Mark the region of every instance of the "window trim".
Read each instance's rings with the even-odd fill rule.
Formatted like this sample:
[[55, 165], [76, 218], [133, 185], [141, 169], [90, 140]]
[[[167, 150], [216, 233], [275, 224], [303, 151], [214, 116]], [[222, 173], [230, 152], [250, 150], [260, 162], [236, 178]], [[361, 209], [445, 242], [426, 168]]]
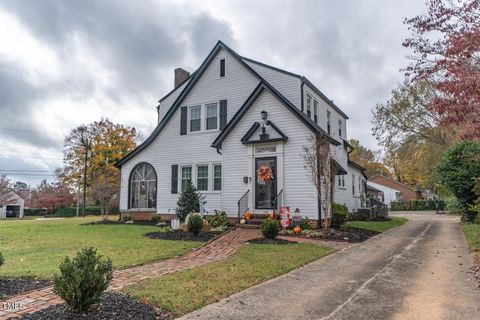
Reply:
[[[219, 102], [215, 102], [213, 103], [208, 103], [204, 104], [205, 111], [203, 112], [205, 113], [204, 117], [205, 127], [203, 131], [218, 131], [220, 126], [220, 106]], [[207, 128], [208, 120], [208, 108], [209, 106], [213, 106], [215, 103], [216, 111], [216, 128], [210, 129]]]
[[319, 107], [319, 103], [318, 101], [314, 99], [314, 105], [313, 103], [314, 107], [313, 109], [314, 121], [317, 125], [318, 123], [318, 115]]
[[[188, 132], [193, 133], [201, 132], [202, 130], [202, 121], [203, 105], [194, 105], [188, 107]], [[193, 122], [192, 115], [192, 110], [198, 108], [200, 109], [200, 118], [194, 120], [200, 120], [200, 125], [199, 130], [192, 131], [192, 120]]]
[[[196, 104], [191, 106], [188, 106], [187, 119], [187, 133], [190, 134], [196, 134], [205, 132], [209, 132], [220, 131], [220, 105], [219, 101], [211, 101], [213, 102], [208, 102], [200, 104]], [[215, 129], [206, 129], [207, 125], [206, 126], [207, 116], [207, 105], [214, 105], [212, 104], [216, 104], [217, 108], [217, 128]], [[191, 109], [196, 107], [200, 107], [200, 130], [196, 131], [192, 131], [191, 128]]]
[[[209, 184], [210, 180], [209, 178], [210, 174], [209, 165], [207, 164], [198, 164], [196, 165], [195, 166], [195, 186], [198, 191], [204, 192], [208, 192], [209, 190]], [[199, 167], [205, 167], [207, 168], [207, 172], [206, 177], [202, 177], [201, 179], [205, 179], [207, 180], [206, 189], [204, 190], [199, 189], [199, 177], [198, 175], [199, 171]]]
[[331, 132], [331, 114], [330, 110], [327, 110], [327, 132], [330, 136]]
[[309, 118], [311, 118], [311, 113], [312, 115], [311, 109], [312, 105], [311, 107], [311, 102], [313, 98], [310, 94], [307, 93], [306, 96], [307, 94], [306, 105], [306, 113]]
[[[212, 166], [212, 192], [221, 192], [223, 188], [223, 171], [222, 164], [220, 163], [213, 163]], [[220, 180], [220, 189], [215, 189], [215, 181], [216, 177], [217, 179], [219, 178]], [[217, 177], [215, 175], [215, 167], [220, 167], [220, 177]]]
[[183, 169], [186, 168], [190, 168], [190, 180], [193, 184], [193, 166], [191, 165], [181, 165], [180, 168], [179, 183], [180, 193], [184, 192], [183, 183]]
[[[128, 209], [141, 210], [152, 210], [152, 211], [157, 209], [158, 187], [158, 176], [155, 169], [153, 165], [147, 162], [143, 161], [138, 163], [137, 163], [131, 170], [129, 174], [128, 183]], [[131, 194], [132, 190], [132, 180], [134, 172], [142, 165], [146, 165], [152, 168], [154, 174], [155, 180], [147, 180], [150, 181], [155, 181], [154, 190], [155, 190], [154, 195], [154, 206], [152, 207], [140, 208], [133, 207]], [[148, 198], [147, 200], [147, 207], [148, 205]]]

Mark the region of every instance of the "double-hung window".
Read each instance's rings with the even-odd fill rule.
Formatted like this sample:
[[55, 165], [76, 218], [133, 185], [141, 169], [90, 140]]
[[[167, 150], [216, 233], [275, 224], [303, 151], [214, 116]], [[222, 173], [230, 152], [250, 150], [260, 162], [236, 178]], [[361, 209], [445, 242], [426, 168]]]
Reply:
[[340, 139], [342, 136], [342, 127], [343, 125], [342, 120], [339, 119], [338, 122], [339, 128], [339, 132], [338, 130], [339, 134]]
[[207, 104], [206, 107], [206, 130], [210, 130], [217, 129], [218, 127], [218, 105], [217, 103], [213, 103], [211, 104]]
[[208, 165], [201, 165], [197, 166], [197, 189], [200, 191], [208, 191]]
[[190, 180], [191, 183], [192, 177], [192, 167], [190, 166], [185, 166], [181, 168], [181, 188], [182, 192], [185, 190], [187, 185]]
[[311, 102], [312, 98], [311, 96], [307, 94], [307, 98], [306, 109], [307, 115], [310, 119], [311, 117]]
[[190, 132], [196, 132], [201, 130], [201, 115], [202, 107], [200, 106], [194, 106], [190, 108]]
[[331, 132], [331, 114], [329, 110], [327, 110], [327, 132], [330, 136]]
[[352, 178], [352, 195], [355, 195], [355, 179], [356, 177], [353, 173]]
[[338, 175], [338, 186], [344, 188], [345, 186], [345, 180], [344, 175]]
[[221, 165], [217, 164], [219, 165], [213, 165], [213, 190], [216, 191], [220, 191], [222, 188], [222, 170]]
[[318, 124], [318, 113], [319, 105], [318, 101], [314, 100], [314, 122]]

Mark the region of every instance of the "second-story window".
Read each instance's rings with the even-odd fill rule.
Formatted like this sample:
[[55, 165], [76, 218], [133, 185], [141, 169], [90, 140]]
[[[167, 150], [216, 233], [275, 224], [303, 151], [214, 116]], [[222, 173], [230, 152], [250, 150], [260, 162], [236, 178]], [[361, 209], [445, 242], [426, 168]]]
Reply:
[[330, 111], [327, 110], [327, 132], [330, 136], [331, 132], [331, 115]]
[[318, 124], [318, 113], [319, 105], [318, 101], [314, 100], [314, 122]]
[[355, 179], [356, 177], [354, 173], [352, 176], [352, 195], [355, 195]]
[[220, 77], [225, 77], [225, 59], [221, 59], [220, 62]]
[[210, 130], [217, 129], [218, 127], [218, 106], [217, 102], [212, 104], [207, 104], [206, 107], [206, 130]]
[[201, 106], [195, 106], [190, 108], [190, 131], [192, 132], [196, 132], [201, 130]]
[[342, 120], [338, 120], [338, 124], [339, 126], [338, 130], [339, 134], [339, 137], [342, 137], [342, 127], [343, 125]]
[[311, 102], [312, 98], [311, 96], [307, 94], [307, 98], [306, 109], [307, 115], [310, 119], [311, 117]]

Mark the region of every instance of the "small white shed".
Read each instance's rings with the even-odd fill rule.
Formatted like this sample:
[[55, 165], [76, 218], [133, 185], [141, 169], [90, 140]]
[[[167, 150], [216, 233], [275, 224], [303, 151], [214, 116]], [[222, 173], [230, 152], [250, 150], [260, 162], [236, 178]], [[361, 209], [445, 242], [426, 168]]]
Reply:
[[24, 199], [23, 199], [15, 193], [13, 192], [12, 192], [7, 196], [4, 198], [8, 200], [2, 206], [0, 203], [0, 218], [22, 218], [24, 215]]

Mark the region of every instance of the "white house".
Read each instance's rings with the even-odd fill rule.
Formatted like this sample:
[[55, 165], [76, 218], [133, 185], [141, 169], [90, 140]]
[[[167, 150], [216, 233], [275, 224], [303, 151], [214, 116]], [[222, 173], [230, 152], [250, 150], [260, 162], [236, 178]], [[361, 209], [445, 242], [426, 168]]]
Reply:
[[[167, 220], [174, 217], [178, 197], [189, 179], [206, 198], [205, 211], [225, 210], [230, 218], [235, 218], [247, 208], [258, 214], [266, 214], [278, 204], [299, 209], [302, 215], [313, 220], [318, 220], [320, 205], [310, 172], [305, 166], [304, 147], [310, 144], [312, 137], [321, 136], [328, 138], [334, 151], [332, 160], [338, 165], [342, 185], [336, 185], [335, 196], [352, 210], [362, 206], [361, 193], [365, 190], [362, 170], [348, 162], [347, 115], [305, 77], [243, 57], [219, 41], [196, 71], [191, 74], [180, 68], [175, 70], [175, 88], [163, 98], [157, 108], [159, 122], [152, 134], [140, 145], [117, 164], [121, 169], [121, 184], [120, 207], [121, 213], [139, 219], [147, 219], [156, 214]], [[270, 171], [272, 178], [263, 181], [258, 174], [258, 169]]]
[[24, 200], [18, 195], [13, 191], [4, 196], [4, 201], [1, 202], [0, 207], [0, 218], [22, 218], [24, 215]]
[[389, 206], [392, 201], [402, 201], [403, 199], [402, 193], [400, 190], [387, 186], [377, 183], [368, 180], [367, 184], [372, 187], [376, 189], [381, 191], [381, 195], [383, 202]]

